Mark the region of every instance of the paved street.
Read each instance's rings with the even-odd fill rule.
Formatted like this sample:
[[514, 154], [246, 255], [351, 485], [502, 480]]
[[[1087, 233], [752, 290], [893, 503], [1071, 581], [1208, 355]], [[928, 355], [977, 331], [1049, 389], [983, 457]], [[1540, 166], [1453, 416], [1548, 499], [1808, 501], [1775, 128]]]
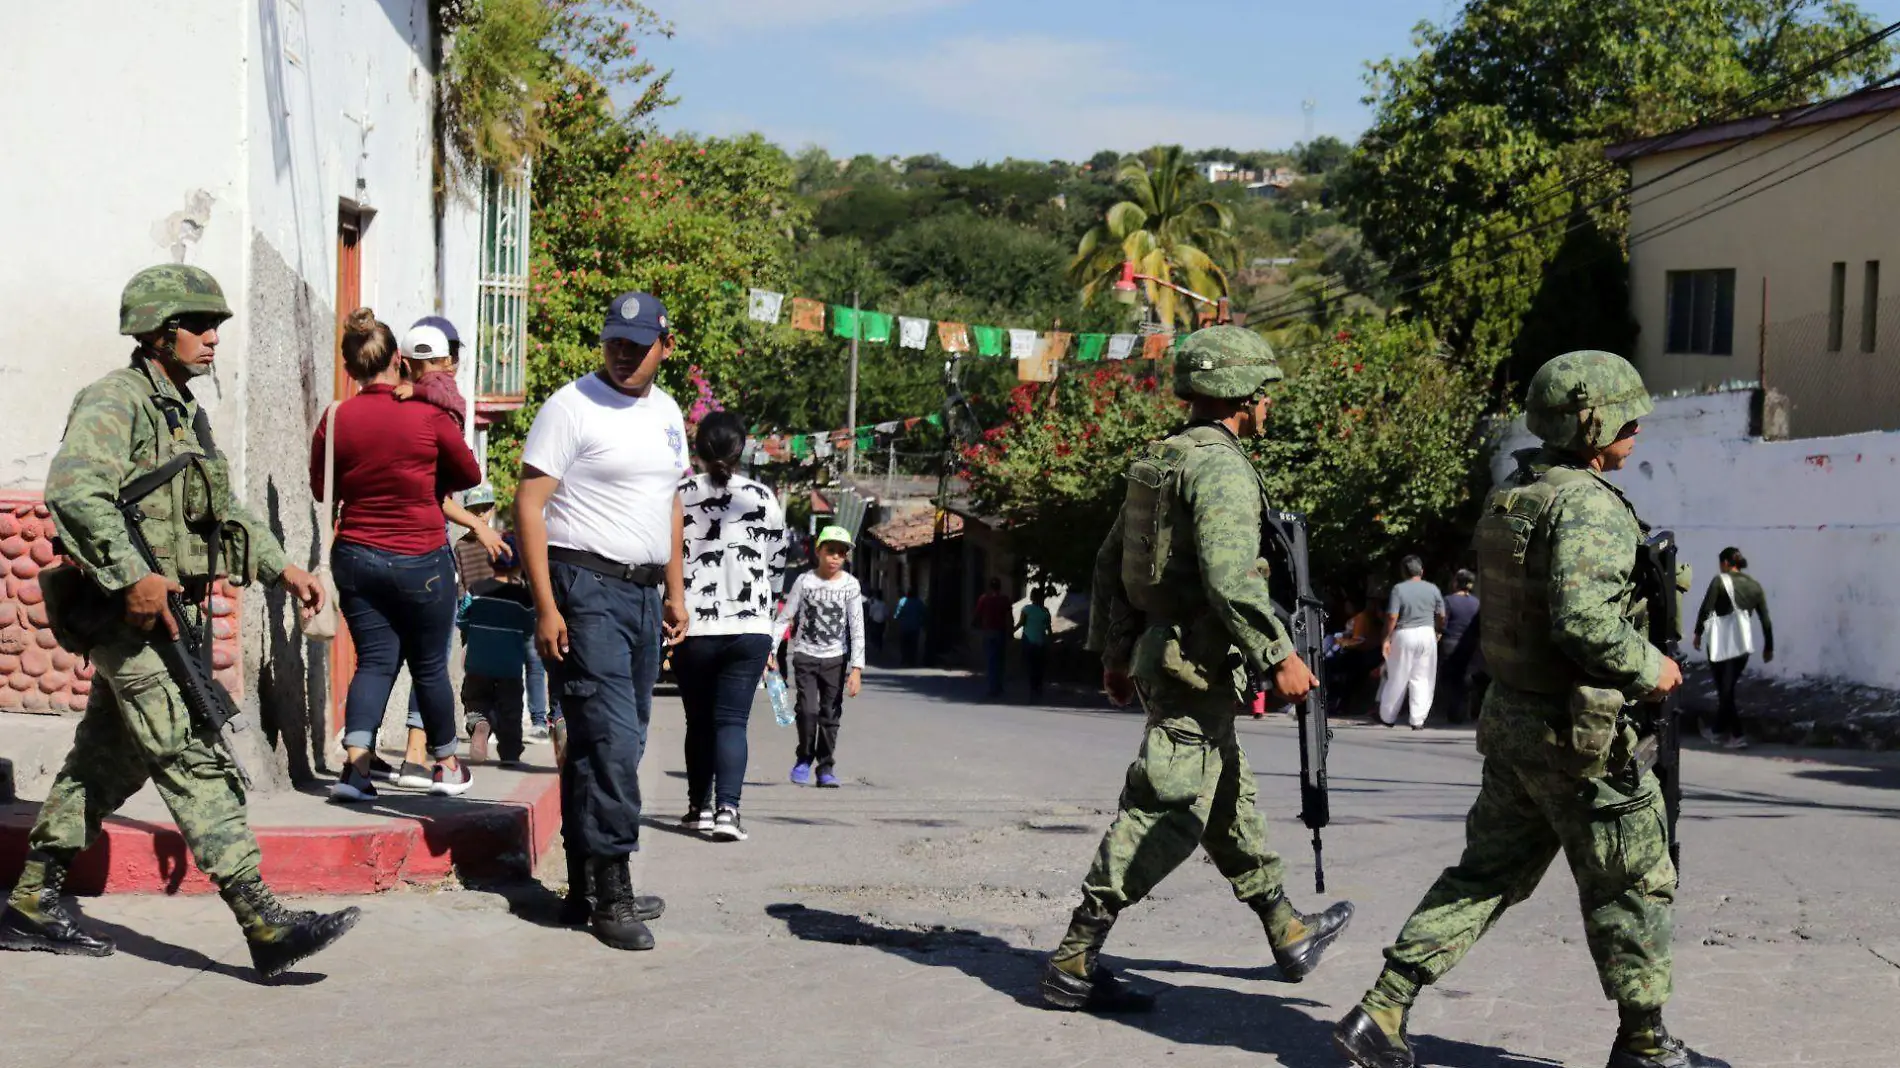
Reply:
[[[1153, 1016], [1106, 1020], [1039, 1010], [1033, 994], [1039, 958], [1057, 937], [1140, 732], [1138, 717], [1100, 709], [966, 704], [980, 684], [958, 676], [871, 674], [865, 698], [847, 707], [841, 750], [846, 789], [828, 793], [785, 785], [792, 738], [758, 704], [746, 812], [751, 842], [715, 846], [670, 829], [683, 805], [678, 704], [661, 699], [644, 774], [653, 826], [639, 864], [642, 886], [669, 899], [654, 953], [613, 954], [582, 933], [548, 926], [555, 897], [537, 884], [487, 890], [413, 889], [357, 901], [367, 914], [354, 935], [274, 988], [252, 984], [240, 938], [218, 899], [106, 898], [83, 905], [121, 943], [106, 961], [11, 955], [0, 961], [0, 1065], [796, 1065], [1336, 1065], [1327, 1030], [1377, 973], [1378, 951], [1440, 868], [1453, 858], [1480, 768], [1467, 731], [1341, 727], [1333, 767], [1335, 825], [1326, 836], [1329, 890], [1358, 902], [1358, 920], [1319, 973], [1298, 987], [1279, 983], [1259, 929], [1206, 862], [1191, 861], [1121, 924], [1109, 946], [1113, 961], [1165, 994]], [[1900, 1001], [1900, 762], [1853, 754], [1692, 752], [1672, 1025], [1693, 1042], [1747, 1067], [1885, 1068], [1893, 1062], [1885, 1026]], [[1463, 1068], [1601, 1064], [1616, 1015], [1598, 991], [1580, 933], [1571, 881], [1560, 862], [1533, 900], [1513, 911], [1413, 1015], [1424, 1063]], [[1297, 903], [1316, 905], [1307, 835], [1295, 820], [1297, 754], [1289, 721], [1279, 718], [1241, 726]]]

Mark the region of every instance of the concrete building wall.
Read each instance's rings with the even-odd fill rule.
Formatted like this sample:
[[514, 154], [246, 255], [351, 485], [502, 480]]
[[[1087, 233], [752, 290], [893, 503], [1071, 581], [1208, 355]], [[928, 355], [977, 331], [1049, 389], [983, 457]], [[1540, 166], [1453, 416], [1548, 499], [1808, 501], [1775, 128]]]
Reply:
[[[134, 272], [153, 264], [181, 261], [206, 268], [219, 278], [233, 304], [242, 307], [245, 257], [245, 5], [237, 2], [124, 4], [108, 0], [69, 0], [58, 4], [10, 4], [0, 42], [0, 97], [7, 101], [0, 128], [11, 162], [0, 170], [0, 201], [9, 205], [9, 254], [0, 265], [0, 302], [18, 340], [0, 352], [0, 491], [39, 489], [77, 386], [125, 363], [132, 345], [117, 334], [119, 291]], [[243, 372], [243, 323], [225, 333], [216, 370], [201, 391], [221, 432], [229, 433]]]
[[[1812, 676], [1900, 690], [1900, 632], [1892, 625], [1900, 610], [1900, 454], [1900, 432], [1876, 432], [1801, 441], [1769, 441], [1749, 436], [1751, 391], [1659, 400], [1657, 411], [1647, 418], [1630, 468], [1610, 476], [1652, 526], [1674, 530], [1696, 579], [1685, 611], [1693, 614], [1717, 569], [1718, 554], [1727, 545], [1741, 548], [1768, 595], [1777, 637], [1777, 661], [1763, 666], [1757, 657], [1750, 671], [1776, 677]], [[1511, 469], [1510, 452], [1535, 444], [1518, 421], [1493, 462], [1493, 475], [1500, 478]]]
[[[1900, 411], [1900, 376], [1891, 372], [1900, 354], [1900, 302], [1883, 306], [1875, 352], [1862, 353], [1859, 346], [1865, 264], [1876, 260], [1886, 267], [1883, 293], [1900, 293], [1900, 214], [1892, 210], [1890, 191], [1900, 158], [1900, 111], [1887, 111], [1773, 133], [1715, 154], [1720, 145], [1702, 145], [1640, 157], [1633, 162], [1630, 236], [1632, 312], [1641, 327], [1635, 358], [1651, 388], [1661, 393], [1758, 380], [1764, 324], [1768, 329], [1771, 388], [1800, 393], [1804, 384], [1828, 391], [1824, 402], [1846, 407], [1838, 426], [1884, 426], [1878, 413]], [[1733, 354], [1725, 356], [1667, 352], [1668, 271], [1734, 269]], [[1827, 352], [1825, 328], [1836, 262], [1847, 264], [1843, 314], [1845, 339], [1839, 352]], [[1817, 419], [1825, 398], [1817, 394], [1802, 401]]]

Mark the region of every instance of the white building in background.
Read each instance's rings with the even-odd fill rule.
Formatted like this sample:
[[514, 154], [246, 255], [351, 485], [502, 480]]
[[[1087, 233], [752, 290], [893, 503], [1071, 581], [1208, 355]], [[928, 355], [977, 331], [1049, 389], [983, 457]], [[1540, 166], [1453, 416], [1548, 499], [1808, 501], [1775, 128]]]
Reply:
[[[16, 341], [0, 351], [0, 505], [36, 500], [76, 388], [126, 361], [131, 344], [116, 333], [119, 290], [134, 272], [158, 262], [186, 262], [216, 275], [237, 315], [222, 330], [217, 372], [197, 388], [248, 502], [278, 528], [296, 560], [311, 563], [314, 511], [307, 488], [307, 436], [325, 405], [348, 385], [338, 363], [336, 324], [354, 306], [369, 305], [399, 333], [423, 314], [446, 314], [463, 334], [463, 387], [484, 415], [520, 404], [525, 324], [527, 195], [523, 183], [489, 179], [483, 188], [438, 194], [434, 79], [445, 44], [436, 0], [65, 0], [11, 5], [0, 45], [0, 98], [6, 99], [5, 141], [12, 164], [0, 172], [14, 253], [0, 269], [0, 298]], [[253, 593], [243, 608], [243, 699], [301, 703], [319, 727], [321, 689], [304, 685], [302, 641]]]

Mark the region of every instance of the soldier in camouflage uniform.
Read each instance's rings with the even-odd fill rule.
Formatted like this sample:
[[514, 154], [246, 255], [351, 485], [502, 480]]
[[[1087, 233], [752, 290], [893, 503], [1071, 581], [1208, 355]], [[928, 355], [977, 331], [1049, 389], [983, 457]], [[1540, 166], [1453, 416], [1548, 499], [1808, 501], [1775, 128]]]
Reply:
[[1148, 448], [1129, 469], [1127, 499], [1096, 560], [1089, 648], [1103, 653], [1105, 689], [1118, 705], [1138, 695], [1148, 715], [1142, 749], [1128, 771], [1117, 814], [1083, 883], [1083, 899], [1044, 973], [1043, 998], [1056, 1007], [1107, 1012], [1145, 1011], [1153, 999], [1131, 990], [1096, 960], [1117, 914], [1143, 898], [1200, 845], [1232, 885], [1236, 897], [1259, 915], [1283, 977], [1296, 982], [1312, 971], [1351, 918], [1352, 906], [1343, 902], [1317, 915], [1301, 914], [1284, 897], [1281, 859], [1267, 848], [1265, 822], [1256, 808], [1254, 776], [1235, 734], [1235, 716], [1249, 707], [1254, 679], [1270, 679], [1278, 701], [1299, 701], [1318, 682], [1293, 649], [1270, 599], [1262, 547], [1264, 488], [1239, 440], [1260, 433], [1268, 406], [1266, 387], [1283, 376], [1268, 344], [1241, 327], [1219, 326], [1197, 331], [1179, 348], [1174, 367], [1174, 391], [1192, 404], [1192, 422]]
[[1406, 1016], [1420, 989], [1446, 974], [1510, 906], [1529, 897], [1556, 856], [1563, 852], [1578, 885], [1586, 936], [1606, 995], [1619, 1005], [1620, 1025], [1608, 1068], [1690, 1068], [1723, 1064], [1690, 1050], [1666, 1032], [1660, 1013], [1671, 991], [1672, 904], [1677, 878], [1669, 855], [1664, 806], [1657, 780], [1638, 760], [1632, 703], [1660, 698], [1682, 684], [1680, 668], [1646, 639], [1646, 604], [1637, 594], [1635, 570], [1646, 529], [1623, 494], [1601, 475], [1623, 467], [1633, 448], [1639, 420], [1654, 408], [1640, 376], [1625, 360], [1607, 352], [1575, 352], [1547, 362], [1531, 380], [1526, 401], [1528, 426], [1545, 444], [1517, 454], [1518, 471], [1490, 494], [1477, 528], [1482, 650], [1493, 679], [1484, 700], [1477, 745], [1485, 759], [1480, 793], [1467, 818], [1467, 845], [1458, 865], [1444, 871], [1400, 932], [1376, 984], [1335, 1030], [1337, 1046], [1360, 1068], [1411, 1068], [1416, 1062], [1404, 1035]]
[[[357, 908], [329, 915], [284, 909], [259, 877], [259, 847], [247, 823], [242, 781], [212, 730], [195, 723], [153, 644], [153, 635], [172, 637], [203, 619], [175, 619], [167, 607], [168, 594], [179, 592], [197, 606], [229, 565], [229, 558], [212, 559], [205, 532], [231, 521], [248, 533], [255, 580], [284, 586], [308, 611], [322, 606], [322, 585], [309, 573], [290, 564], [269, 529], [232, 496], [227, 460], [199, 442], [210, 437], [188, 382], [211, 371], [219, 325], [232, 314], [216, 281], [200, 268], [165, 264], [135, 274], [122, 294], [120, 332], [138, 340], [130, 363], [82, 389], [70, 410], [65, 436], [49, 471], [45, 494], [66, 554], [79, 573], [45, 586], [46, 602], [57, 635], [90, 657], [97, 675], [74, 745], [29, 834], [26, 866], [0, 917], [0, 948], [98, 956], [112, 953], [113, 943], [83, 930], [60, 896], [74, 858], [97, 839], [103, 820], [150, 780], [168, 807], [199, 868], [215, 882], [240, 923], [259, 973], [267, 978], [328, 945], [356, 923]], [[134, 549], [117, 502], [127, 485], [182, 452], [199, 457], [140, 503], [141, 527], [162, 567], [154, 573]]]

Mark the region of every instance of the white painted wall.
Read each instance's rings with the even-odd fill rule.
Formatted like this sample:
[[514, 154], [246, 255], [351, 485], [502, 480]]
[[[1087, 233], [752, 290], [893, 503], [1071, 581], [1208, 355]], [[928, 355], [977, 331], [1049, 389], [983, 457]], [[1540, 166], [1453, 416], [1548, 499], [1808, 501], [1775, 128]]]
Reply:
[[[234, 305], [242, 301], [244, 252], [245, 6], [240, 3], [125, 3], [114, 0], [9, 4], [0, 49], [0, 139], [7, 147], [9, 164], [0, 170], [0, 202], [8, 205], [9, 255], [0, 260], [0, 308], [15, 340], [0, 351], [0, 491], [40, 487], [77, 386], [124, 363], [133, 346], [117, 334], [119, 296], [124, 283], [141, 268], [178, 259], [207, 269], [220, 279]], [[242, 323], [225, 333], [216, 375], [202, 393], [221, 427], [242, 365]]]
[[[1776, 443], [1749, 436], [1750, 391], [1660, 400], [1655, 413], [1647, 417], [1630, 468], [1611, 476], [1652, 526], [1673, 529], [1696, 577], [1687, 610], [1693, 612], [1717, 569], [1718, 553], [1729, 544], [1741, 548], [1768, 595], [1777, 634], [1777, 660], [1771, 665], [1752, 664], [1751, 671], [1779, 677], [1815, 676], [1900, 689], [1900, 497], [1900, 432], [1880, 432]], [[1493, 460], [1493, 477], [1502, 477], [1511, 467], [1510, 452], [1535, 444], [1519, 420]]]

